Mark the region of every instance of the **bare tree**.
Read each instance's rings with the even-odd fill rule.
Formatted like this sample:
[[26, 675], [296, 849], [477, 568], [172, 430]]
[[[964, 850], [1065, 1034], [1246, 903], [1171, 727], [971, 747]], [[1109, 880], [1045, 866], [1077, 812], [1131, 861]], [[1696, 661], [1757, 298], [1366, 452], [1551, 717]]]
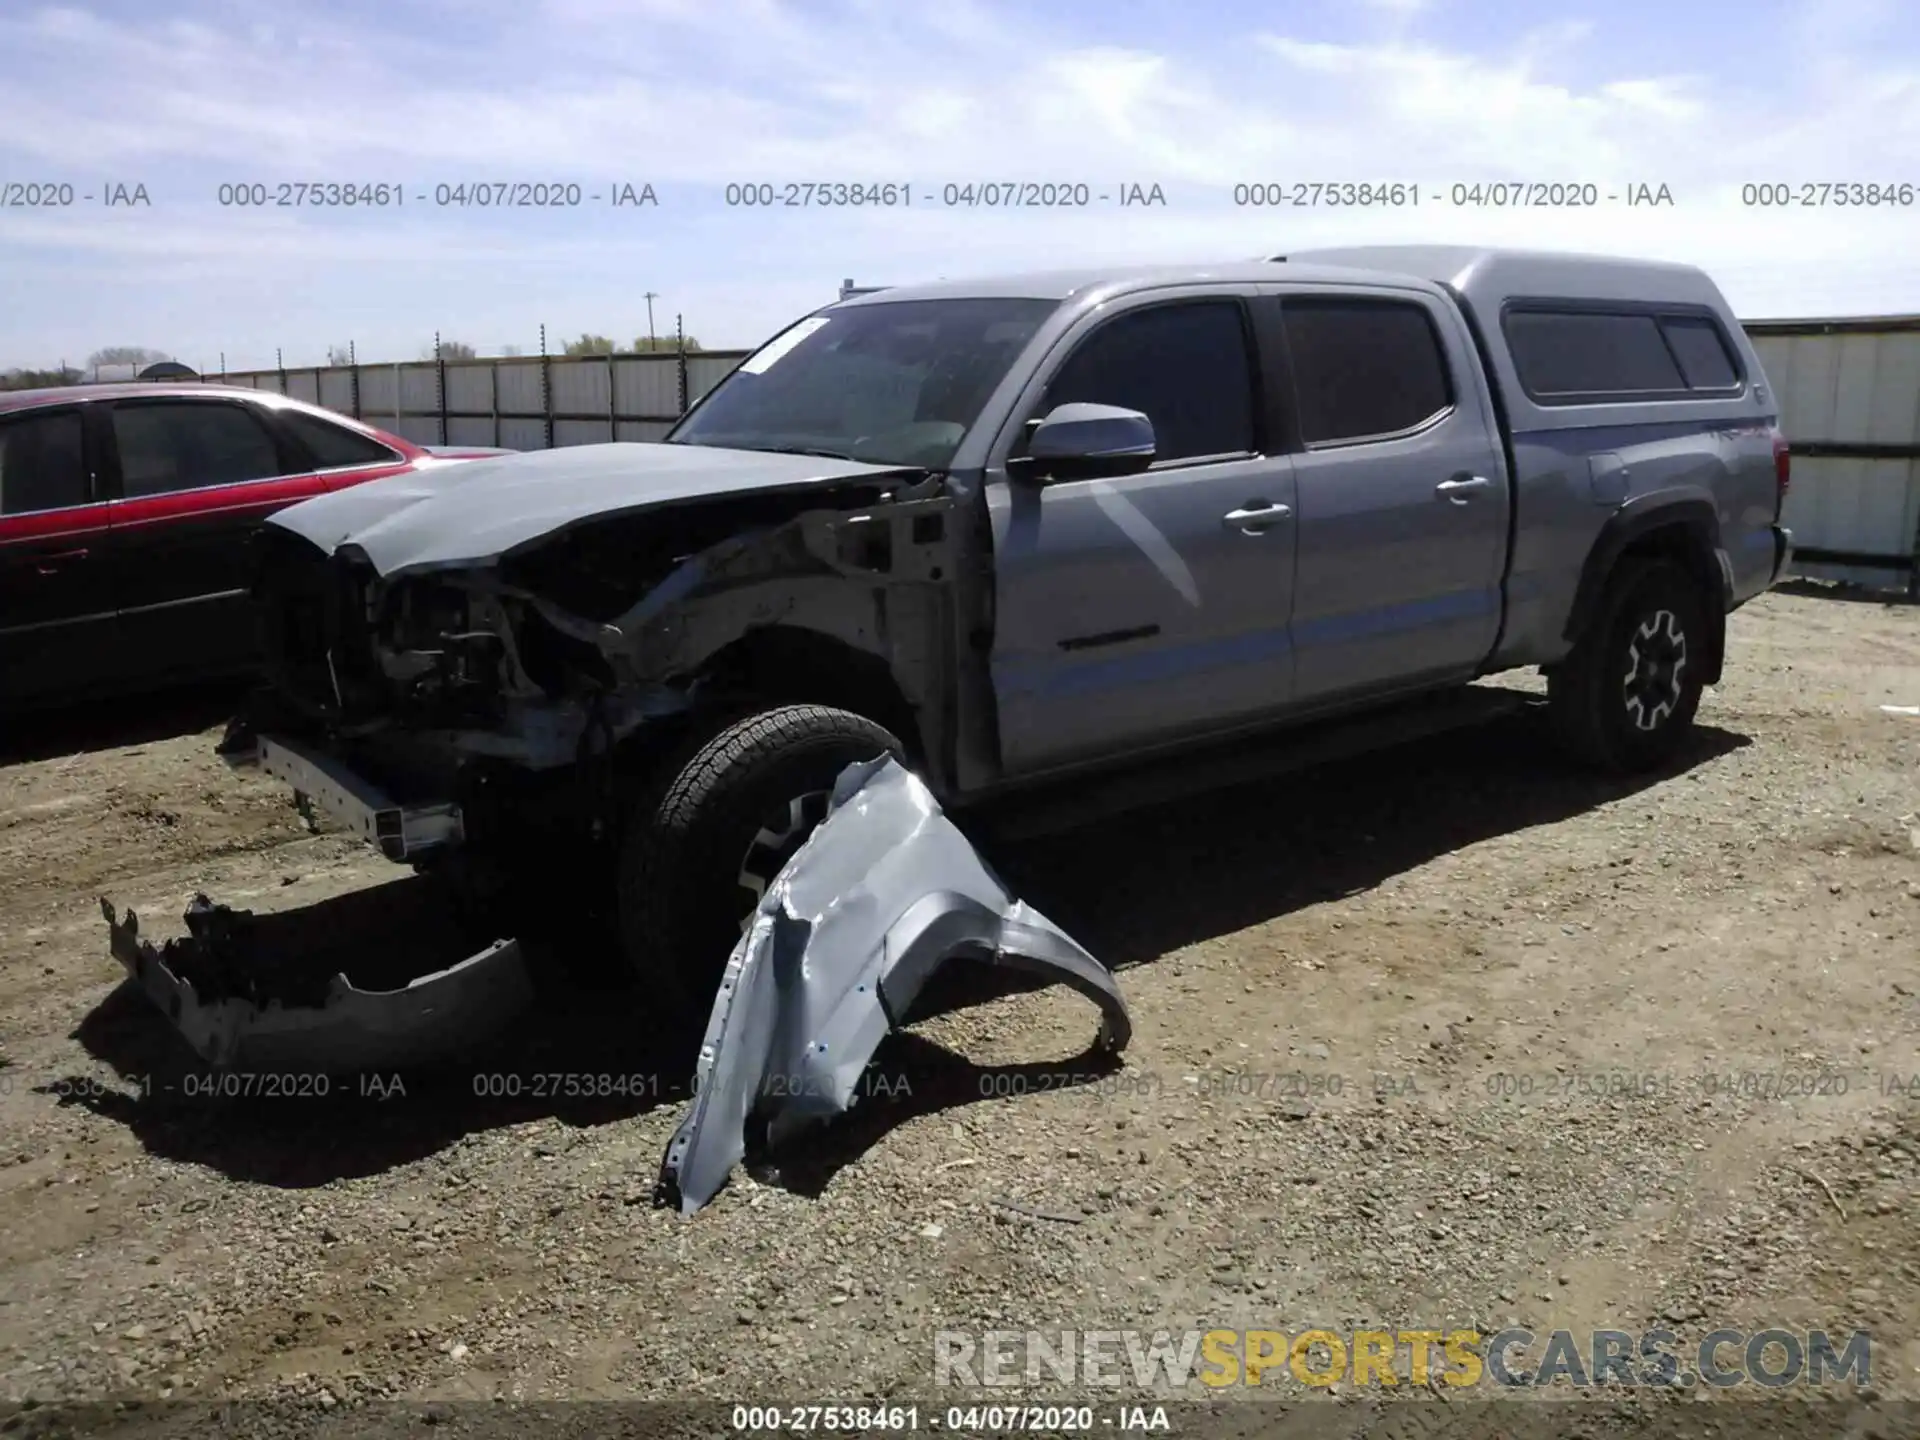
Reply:
[[[633, 349], [636, 353], [661, 352], [671, 353], [678, 350], [680, 343], [673, 335], [656, 337], [639, 336], [634, 342]], [[689, 335], [684, 338], [684, 348], [689, 351], [696, 351], [702, 348], [698, 341], [693, 336]]]
[[345, 367], [354, 364], [354, 349], [349, 345], [338, 345], [328, 347], [326, 364], [330, 367]]
[[440, 358], [447, 360], [468, 360], [476, 357], [476, 349], [471, 345], [462, 341], [442, 339], [437, 356], [433, 346], [426, 347], [422, 353], [422, 359], [429, 360]]
[[104, 347], [96, 351], [88, 358], [87, 365], [91, 367], [118, 365], [130, 365], [139, 367], [170, 358], [167, 353], [142, 346], [121, 345]]
[[577, 340], [566, 342], [563, 353], [570, 357], [612, 354], [616, 348], [614, 342], [606, 336], [587, 333], [583, 333]]
[[0, 390], [16, 390], [66, 386], [79, 383], [83, 377], [82, 372], [70, 366], [64, 365], [55, 369], [42, 370], [32, 369], [11, 369], [0, 373]]

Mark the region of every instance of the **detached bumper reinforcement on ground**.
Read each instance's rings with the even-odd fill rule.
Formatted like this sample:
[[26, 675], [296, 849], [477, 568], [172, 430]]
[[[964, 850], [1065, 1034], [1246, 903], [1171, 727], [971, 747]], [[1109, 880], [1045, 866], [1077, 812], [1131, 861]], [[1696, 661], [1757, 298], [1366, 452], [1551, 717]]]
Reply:
[[286, 783], [326, 814], [375, 844], [388, 859], [402, 863], [428, 851], [459, 844], [465, 837], [460, 807], [450, 803], [413, 806], [402, 805], [334, 759], [307, 750], [280, 737], [261, 734], [246, 751], [227, 754], [228, 763], [237, 768], [255, 768]]
[[266, 995], [246, 975], [257, 957], [248, 954], [247, 930], [254, 917], [196, 896], [185, 915], [190, 936], [156, 945], [140, 936], [138, 917], [130, 910], [118, 916], [110, 900], [101, 899], [113, 956], [201, 1058], [215, 1069], [281, 1073], [342, 1074], [422, 1066], [461, 1055], [505, 1028], [531, 1005], [534, 991], [517, 940], [502, 940], [450, 967], [416, 978], [398, 990], [374, 991], [357, 988], [342, 974], [334, 974], [322, 994], [297, 1000]]

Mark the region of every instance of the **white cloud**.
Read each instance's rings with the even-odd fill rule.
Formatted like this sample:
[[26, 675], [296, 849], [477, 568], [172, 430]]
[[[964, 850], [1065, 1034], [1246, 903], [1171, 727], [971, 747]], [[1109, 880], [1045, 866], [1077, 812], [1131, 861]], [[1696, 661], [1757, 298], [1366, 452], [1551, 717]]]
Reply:
[[1694, 94], [1694, 82], [1687, 78], [1650, 78], [1612, 82], [1600, 88], [1601, 96], [1631, 109], [1641, 110], [1677, 124], [1702, 120], [1707, 114], [1707, 105]]

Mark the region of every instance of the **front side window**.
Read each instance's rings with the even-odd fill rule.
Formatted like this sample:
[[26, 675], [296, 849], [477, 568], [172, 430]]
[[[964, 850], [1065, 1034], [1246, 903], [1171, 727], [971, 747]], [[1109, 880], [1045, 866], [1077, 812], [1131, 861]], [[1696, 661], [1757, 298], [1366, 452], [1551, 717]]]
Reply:
[[1102, 325], [1080, 344], [1048, 386], [1039, 413], [1043, 415], [1062, 404], [1089, 402], [1137, 410], [1151, 419], [1155, 433], [1157, 462], [1254, 453], [1255, 447], [1255, 384], [1242, 308], [1234, 299], [1177, 302], [1126, 313]]
[[783, 332], [736, 368], [666, 437], [668, 443], [834, 455], [877, 464], [945, 468], [993, 392], [1059, 301], [1022, 298], [959, 298], [858, 304], [809, 317]]
[[88, 503], [91, 497], [84, 457], [83, 422], [78, 410], [66, 410], [0, 420], [0, 514], [12, 515], [72, 507]]
[[111, 416], [120, 460], [122, 495], [128, 498], [269, 478], [283, 472], [271, 434], [255, 416], [239, 404], [181, 401], [115, 405]]
[[1309, 445], [1354, 441], [1405, 433], [1435, 419], [1454, 403], [1445, 354], [1428, 312], [1417, 304], [1357, 298], [1287, 300], [1281, 310], [1295, 385], [1302, 439]]

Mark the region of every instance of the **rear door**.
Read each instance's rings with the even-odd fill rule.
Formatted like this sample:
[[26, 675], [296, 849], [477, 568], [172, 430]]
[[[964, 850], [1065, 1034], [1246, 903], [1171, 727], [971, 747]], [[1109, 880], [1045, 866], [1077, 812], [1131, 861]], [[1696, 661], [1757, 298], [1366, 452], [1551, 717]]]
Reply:
[[1500, 627], [1510, 499], [1496, 422], [1466, 326], [1450, 306], [1423, 292], [1288, 287], [1281, 292], [1282, 318], [1303, 451], [1296, 457], [1299, 540], [1293, 615], [1296, 697], [1303, 708], [1470, 678], [1493, 648]]
[[251, 664], [256, 653], [255, 631], [247, 593], [252, 579], [249, 537], [263, 517], [283, 506], [323, 493], [326, 487], [305, 451], [276, 427], [263, 406], [218, 397], [167, 396], [115, 400], [107, 407], [115, 590], [130, 680], [148, 681], [237, 672]]
[[97, 457], [88, 436], [83, 405], [73, 404], [0, 416], [0, 706], [51, 701], [95, 687], [112, 676], [117, 658], [115, 608], [109, 569], [108, 510], [97, 484]]
[[1155, 295], [1104, 307], [1069, 334], [1050, 357], [1021, 413], [1024, 428], [1061, 404], [1085, 400], [1143, 411], [1154, 423], [1160, 459], [1143, 474], [1042, 484], [1011, 478], [990, 486], [996, 596], [992, 667], [1003, 764], [1009, 774], [1025, 774], [1143, 749], [1257, 721], [1282, 709], [1290, 697], [1292, 660], [1287, 627], [1293, 576], [1293, 468], [1273, 425], [1251, 297], [1217, 289], [1170, 297]]

